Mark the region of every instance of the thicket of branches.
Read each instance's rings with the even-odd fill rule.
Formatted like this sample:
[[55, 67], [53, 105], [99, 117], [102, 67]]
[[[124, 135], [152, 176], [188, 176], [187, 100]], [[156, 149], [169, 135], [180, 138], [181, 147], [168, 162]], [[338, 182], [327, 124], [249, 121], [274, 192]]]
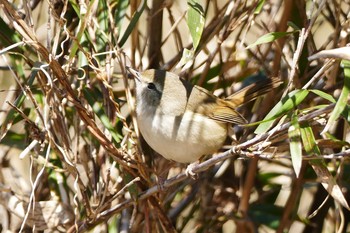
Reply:
[[[339, 232], [349, 231], [349, 144], [350, 132], [349, 127], [350, 53], [348, 49], [350, 1], [263, 1], [259, 0], [243, 1], [167, 1], [163, 0], [141, 1], [63, 1], [59, 0], [15, 2], [0, 0], [1, 109], [0, 116], [0, 228], [4, 231], [42, 231], [85, 232], [94, 229], [100, 232]], [[196, 180], [185, 175], [186, 166], [165, 160], [149, 148], [136, 133], [137, 124], [133, 110], [132, 84], [125, 69], [126, 64], [140, 70], [155, 68], [173, 71], [195, 84], [202, 86], [223, 98], [247, 84], [263, 78], [279, 77], [284, 84], [262, 97], [238, 109], [249, 122], [263, 121], [247, 128], [235, 127], [236, 140], [228, 139], [223, 149], [193, 168], [198, 175]]]

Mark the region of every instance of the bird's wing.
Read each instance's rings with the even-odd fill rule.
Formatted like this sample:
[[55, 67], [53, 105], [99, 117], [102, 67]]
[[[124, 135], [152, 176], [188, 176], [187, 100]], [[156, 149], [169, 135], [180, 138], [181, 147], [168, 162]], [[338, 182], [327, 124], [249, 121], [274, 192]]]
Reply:
[[230, 103], [231, 107], [235, 108], [239, 106], [255, 99], [260, 96], [269, 92], [280, 85], [282, 82], [280, 78], [274, 77], [275, 78], [261, 80], [246, 87], [234, 93], [226, 98], [224, 99]]
[[204, 88], [198, 86], [194, 86], [188, 101], [186, 109], [191, 111], [205, 115], [212, 119], [225, 123], [229, 123], [242, 125], [247, 123], [244, 117], [240, 114], [233, 108], [232, 108], [228, 102], [217, 97]]

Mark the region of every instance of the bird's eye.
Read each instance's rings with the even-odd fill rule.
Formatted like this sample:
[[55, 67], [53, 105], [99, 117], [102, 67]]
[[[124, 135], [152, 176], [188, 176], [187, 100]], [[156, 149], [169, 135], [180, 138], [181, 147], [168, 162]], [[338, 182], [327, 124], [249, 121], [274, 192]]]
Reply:
[[155, 84], [153, 83], [149, 83], [147, 86], [147, 88], [151, 90], [155, 90], [156, 88]]

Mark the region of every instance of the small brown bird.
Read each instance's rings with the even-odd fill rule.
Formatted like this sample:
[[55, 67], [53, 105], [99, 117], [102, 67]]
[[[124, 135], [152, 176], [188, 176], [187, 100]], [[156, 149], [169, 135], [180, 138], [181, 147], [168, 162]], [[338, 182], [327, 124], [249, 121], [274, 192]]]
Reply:
[[236, 111], [237, 107], [259, 96], [268, 92], [281, 83], [278, 79], [265, 80], [248, 86], [228, 97], [224, 99], [219, 98], [200, 86], [194, 86], [173, 73], [160, 70], [147, 70], [141, 73], [129, 67], [128, 68], [129, 72], [134, 76], [136, 85], [136, 113], [139, 129], [147, 143], [157, 152], [167, 159], [183, 163], [191, 163], [196, 161], [204, 155], [212, 154], [221, 148], [227, 136], [229, 124], [245, 125], [246, 121], [244, 117]]

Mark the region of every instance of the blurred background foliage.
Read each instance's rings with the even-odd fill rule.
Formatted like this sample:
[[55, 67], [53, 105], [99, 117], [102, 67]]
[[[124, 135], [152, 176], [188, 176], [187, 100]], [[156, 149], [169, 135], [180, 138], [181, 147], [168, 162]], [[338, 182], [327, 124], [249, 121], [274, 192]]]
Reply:
[[[350, 231], [348, 206], [349, 194], [349, 104], [350, 74], [348, 49], [350, 1], [331, 1], [275, 0], [199, 1], [144, 0], [76, 1], [49, 0], [15, 1], [0, 0], [0, 90], [1, 100], [0, 123], [0, 229], [4, 232], [29, 232], [33, 231], [92, 232], [346, 232]], [[196, 180], [184, 175], [185, 166], [167, 161], [147, 147], [137, 133], [133, 110], [132, 86], [125, 69], [126, 64], [140, 70], [156, 68], [174, 71], [193, 83], [204, 87], [222, 98], [248, 84], [264, 78], [279, 77], [284, 84], [263, 97], [238, 109], [249, 121], [259, 123], [248, 128], [235, 127], [236, 137], [228, 140], [221, 153], [236, 145], [241, 151], [205, 167]]]

